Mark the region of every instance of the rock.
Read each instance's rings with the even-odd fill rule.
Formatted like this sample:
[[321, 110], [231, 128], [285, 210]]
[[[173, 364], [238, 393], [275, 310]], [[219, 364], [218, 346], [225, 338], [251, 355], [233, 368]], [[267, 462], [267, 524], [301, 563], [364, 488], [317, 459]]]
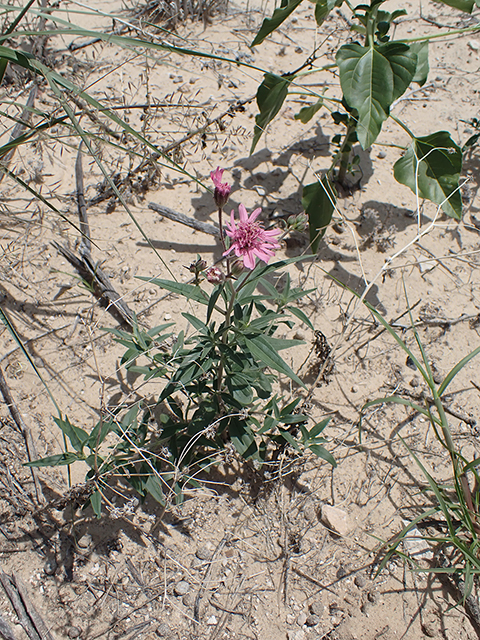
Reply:
[[49, 576], [54, 576], [58, 568], [58, 564], [55, 558], [53, 557], [47, 560], [44, 565], [43, 569], [45, 574]]
[[360, 574], [357, 574], [355, 577], [354, 582], [357, 587], [361, 588], [365, 587], [366, 583], [366, 580], [364, 576]]
[[213, 615], [207, 619], [206, 624], [210, 626], [213, 626], [217, 624], [218, 622], [218, 621], [215, 615]]
[[77, 546], [81, 549], [87, 549], [91, 546], [92, 542], [92, 536], [89, 534], [84, 534], [82, 537], [77, 540]]
[[183, 596], [187, 594], [190, 589], [190, 584], [189, 586], [188, 582], [182, 580], [177, 583], [174, 588], [174, 592], [176, 596]]
[[376, 593], [372, 591], [369, 591], [367, 594], [367, 598], [370, 603], [374, 604], [376, 603], [378, 598]]
[[81, 629], [78, 627], [73, 626], [69, 628], [67, 633], [68, 637], [72, 639], [79, 638], [81, 634]]
[[163, 622], [159, 624], [155, 632], [159, 637], [167, 637], [171, 634], [171, 630], [168, 624]]
[[386, 156], [386, 152], [382, 150], [378, 152], [377, 157], [380, 159], [384, 159]]
[[356, 385], [352, 385], [351, 390], [352, 393], [358, 393], [358, 387]]
[[322, 519], [326, 526], [334, 532], [341, 536], [347, 535], [350, 530], [350, 525], [348, 515], [344, 510], [328, 505], [323, 505], [322, 510]]
[[344, 578], [347, 574], [347, 571], [344, 566], [343, 567], [341, 564], [336, 573], [336, 577], [339, 579], [340, 579]]
[[213, 549], [211, 545], [207, 544], [199, 548], [196, 552], [196, 557], [199, 559], [203, 561], [209, 561], [212, 559], [213, 555]]
[[293, 337], [297, 340], [304, 340], [305, 338], [305, 332], [300, 329], [298, 329], [295, 333]]
[[480, 41], [478, 40], [472, 39], [467, 42], [467, 45], [472, 51], [477, 52], [480, 48]]
[[322, 616], [324, 611], [324, 606], [322, 602], [320, 601], [316, 601], [311, 603], [309, 608], [311, 613], [312, 614], [316, 616]]
[[309, 500], [306, 503], [303, 510], [304, 515], [306, 519], [309, 523], [313, 524], [318, 522], [318, 518], [317, 507], [314, 502]]
[[182, 601], [183, 604], [188, 607], [192, 607], [194, 605], [195, 599], [192, 593], [189, 592], [183, 596]]
[[317, 615], [311, 614], [308, 616], [307, 616], [305, 624], [309, 627], [312, 627], [316, 625], [320, 622], [320, 618]]
[[301, 612], [298, 616], [296, 620], [296, 621], [299, 626], [303, 626], [306, 622], [307, 616], [304, 612]]
[[287, 631], [287, 636], [288, 640], [305, 640], [307, 636], [303, 629], [292, 631]]

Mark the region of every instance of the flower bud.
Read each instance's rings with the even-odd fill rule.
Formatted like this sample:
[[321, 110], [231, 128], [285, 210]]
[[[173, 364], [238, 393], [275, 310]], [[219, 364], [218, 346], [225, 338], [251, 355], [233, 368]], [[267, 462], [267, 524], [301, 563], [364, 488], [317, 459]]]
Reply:
[[222, 283], [225, 279], [225, 274], [221, 270], [221, 269], [215, 266], [213, 266], [206, 271], [206, 275], [207, 281], [213, 284], [218, 284]]
[[214, 199], [216, 204], [219, 209], [222, 209], [227, 202], [231, 191], [231, 185], [221, 182], [224, 170], [217, 167], [216, 171], [212, 171], [210, 175], [215, 187], [214, 194]]

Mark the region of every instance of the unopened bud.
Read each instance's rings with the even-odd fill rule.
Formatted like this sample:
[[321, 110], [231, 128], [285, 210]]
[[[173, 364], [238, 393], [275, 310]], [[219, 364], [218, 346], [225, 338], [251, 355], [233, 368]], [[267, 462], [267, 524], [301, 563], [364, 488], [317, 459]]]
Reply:
[[220, 268], [214, 266], [207, 270], [206, 275], [207, 281], [213, 284], [218, 284], [222, 283], [225, 279], [225, 275]]

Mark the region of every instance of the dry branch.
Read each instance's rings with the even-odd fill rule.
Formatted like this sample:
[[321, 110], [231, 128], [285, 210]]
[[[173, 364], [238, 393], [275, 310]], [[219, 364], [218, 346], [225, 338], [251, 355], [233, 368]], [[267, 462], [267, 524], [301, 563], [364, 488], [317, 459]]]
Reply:
[[130, 326], [133, 325], [134, 314], [115, 289], [104, 271], [93, 260], [91, 253], [91, 242], [84, 191], [81, 149], [80, 145], [75, 166], [76, 180], [76, 190], [78, 210], [82, 237], [78, 256], [70, 248], [53, 241], [56, 249], [76, 268], [80, 275], [93, 289], [96, 295], [107, 303], [107, 309], [115, 312], [121, 320]]
[[[19, 120], [15, 126], [9, 139], [9, 143], [13, 142], [17, 139], [22, 136], [29, 122], [37, 91], [37, 85], [34, 85], [30, 91], [27, 101]], [[1, 164], [3, 169], [8, 169], [17, 147], [13, 146], [1, 159]], [[0, 183], [5, 175], [4, 170], [0, 174]]]
[[[29, 462], [37, 459], [36, 451], [33, 439], [29, 428], [25, 423], [14, 401], [2, 371], [0, 367], [0, 391], [12, 417], [24, 438]], [[34, 483], [37, 502], [40, 505], [45, 503], [45, 499], [39, 482], [37, 469], [31, 467], [32, 478]]]
[[173, 221], [180, 223], [207, 234], [220, 238], [220, 232], [218, 228], [212, 225], [198, 221], [182, 213], [177, 212], [162, 205], [159, 205], [155, 203], [149, 203], [148, 207], [163, 216]]
[[19, 579], [13, 574], [10, 576], [3, 572], [0, 572], [0, 580], [9, 599], [18, 617], [19, 622], [24, 629], [30, 640], [54, 640], [46, 625], [27, 596], [26, 589]]

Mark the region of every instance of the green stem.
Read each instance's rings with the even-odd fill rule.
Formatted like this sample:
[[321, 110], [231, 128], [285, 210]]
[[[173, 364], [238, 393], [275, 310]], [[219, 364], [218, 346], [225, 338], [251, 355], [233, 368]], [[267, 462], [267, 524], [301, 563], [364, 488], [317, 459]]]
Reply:
[[[237, 292], [234, 287], [231, 279], [228, 277], [228, 282], [230, 287], [231, 293], [231, 297], [228, 306], [226, 310], [225, 319], [225, 326], [224, 331], [222, 337], [222, 343], [225, 344], [227, 343], [228, 335], [228, 331], [230, 327], [230, 319], [233, 308], [235, 301]], [[217, 394], [221, 393], [221, 388], [223, 379], [224, 365], [223, 357], [221, 357], [217, 373], [217, 379], [216, 384], [217, 390]]]
[[407, 126], [400, 120], [395, 116], [391, 114], [390, 115], [390, 116], [400, 127], [404, 129], [409, 136], [414, 140], [415, 136]]

